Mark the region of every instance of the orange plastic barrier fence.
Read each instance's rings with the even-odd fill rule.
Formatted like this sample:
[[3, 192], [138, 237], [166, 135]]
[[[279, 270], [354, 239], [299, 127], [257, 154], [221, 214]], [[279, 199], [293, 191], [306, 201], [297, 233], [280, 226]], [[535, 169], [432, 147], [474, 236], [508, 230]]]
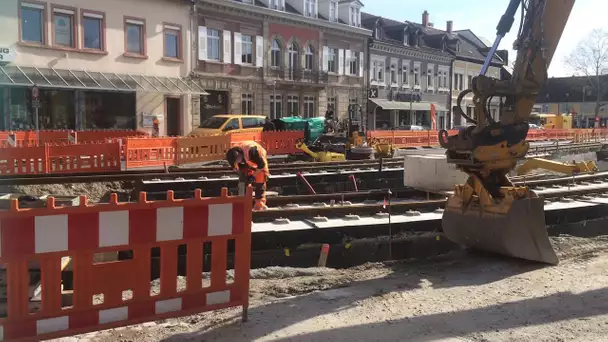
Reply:
[[266, 149], [269, 155], [293, 154], [301, 151], [296, 148], [296, 142], [304, 138], [304, 131], [271, 131], [269, 132], [263, 132], [261, 137], [262, 141], [261, 142], [262, 146]]
[[141, 167], [153, 167], [165, 165], [175, 165], [177, 161], [178, 138], [127, 138], [125, 146], [125, 160], [127, 169]]
[[9, 143], [9, 139], [14, 139], [14, 143], [16, 147], [26, 146], [30, 146], [36, 144], [37, 138], [35, 131], [22, 131], [14, 132], [0, 131], [0, 148], [12, 147], [11, 143]]
[[225, 158], [225, 154], [230, 145], [231, 136], [224, 136], [196, 137], [185, 137], [177, 139], [177, 164], [180, 165], [208, 161], [221, 160]]
[[46, 148], [42, 146], [26, 146], [28, 147], [8, 148], [0, 148], [0, 175], [14, 175], [37, 174], [43, 174], [48, 172], [48, 167], [46, 155]]
[[[0, 320], [0, 341], [37, 341], [186, 315], [230, 307], [243, 306], [243, 320], [247, 316], [251, 244], [252, 191], [250, 187], [244, 197], [227, 197], [227, 189], [222, 189], [222, 197], [202, 198], [198, 189], [193, 200], [173, 200], [173, 192], [169, 191], [167, 201], [148, 202], [144, 192], [137, 203], [117, 203], [115, 193], [110, 204], [87, 205], [86, 196], [81, 197], [80, 206], [56, 208], [52, 199], [45, 208], [19, 210], [17, 200], [12, 201], [10, 210], [0, 212], [1, 240], [0, 263], [6, 268], [7, 295], [7, 316]], [[30, 299], [30, 277], [28, 264], [40, 264], [42, 306], [32, 309]], [[151, 248], [160, 248], [160, 292], [151, 288]], [[94, 262], [96, 253], [128, 251], [131, 259], [108, 262]], [[62, 265], [66, 259], [71, 261], [73, 290], [70, 302], [64, 300], [66, 273], [62, 272]], [[178, 247], [185, 245], [186, 277], [184, 284], [178, 285]], [[234, 242], [234, 276], [232, 284], [227, 282], [228, 256], [230, 242]], [[210, 268], [204, 268], [205, 249], [210, 245]], [[210, 278], [203, 273], [210, 270]]]
[[119, 143], [100, 143], [98, 144], [57, 145], [46, 145], [46, 154], [49, 173], [67, 173], [90, 172], [121, 172], [121, 152]]

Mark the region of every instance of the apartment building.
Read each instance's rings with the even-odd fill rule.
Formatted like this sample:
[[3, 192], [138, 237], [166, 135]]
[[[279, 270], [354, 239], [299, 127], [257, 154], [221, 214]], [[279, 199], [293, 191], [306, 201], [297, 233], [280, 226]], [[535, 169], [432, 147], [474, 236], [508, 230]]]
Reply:
[[[133, 0], [129, 1], [111, 0], [100, 1], [88, 0], [2, 0], [0, 6], [0, 46], [4, 52], [0, 64], [0, 128], [7, 130], [34, 129], [37, 116], [40, 129], [137, 129], [151, 131], [154, 118], [160, 121], [160, 135], [179, 135], [191, 132], [191, 99], [207, 93], [187, 77], [191, 70], [191, 5], [181, 0]], [[38, 98], [31, 92], [34, 87], [38, 88]]]
[[371, 32], [361, 27], [360, 10], [363, 4], [355, 0], [230, 0], [199, 0], [198, 5], [198, 61], [195, 73], [200, 85], [211, 96], [203, 97], [200, 107], [200, 120], [219, 113], [263, 114], [273, 118], [295, 115], [310, 117], [324, 115], [327, 108], [334, 108], [339, 116], [346, 116], [348, 103], [363, 103], [364, 87], [364, 61], [367, 38]]
[[[450, 69], [453, 56], [448, 50], [453, 39], [444, 34], [426, 35], [419, 23], [402, 22], [363, 13], [363, 26], [373, 31], [373, 36], [370, 40], [369, 58], [369, 90], [368, 127], [375, 129], [389, 129], [412, 125], [417, 125], [437, 129], [447, 128], [450, 102]], [[435, 109], [435, 117], [431, 113], [431, 104]]]

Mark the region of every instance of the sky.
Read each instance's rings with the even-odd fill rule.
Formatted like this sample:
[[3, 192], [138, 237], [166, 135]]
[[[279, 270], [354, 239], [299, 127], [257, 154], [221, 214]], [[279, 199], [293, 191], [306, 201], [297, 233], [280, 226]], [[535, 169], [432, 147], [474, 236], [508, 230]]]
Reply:
[[[364, 0], [364, 12], [400, 21], [412, 21], [420, 23], [422, 19], [422, 13], [427, 10], [434, 27], [445, 30], [446, 22], [452, 19], [454, 30], [469, 29], [479, 36], [493, 42], [496, 35], [496, 26], [500, 18], [508, 6], [509, 0], [415, 0]], [[595, 28], [603, 28], [608, 30], [608, 20], [605, 20], [605, 13], [608, 13], [608, 0], [576, 0], [565, 29], [549, 69], [549, 75], [553, 77], [571, 76], [574, 72], [563, 62], [576, 46], [583, 39]], [[511, 30], [502, 41], [499, 49], [509, 49], [509, 63], [513, 62], [515, 55], [512, 46], [519, 24], [519, 12]]]

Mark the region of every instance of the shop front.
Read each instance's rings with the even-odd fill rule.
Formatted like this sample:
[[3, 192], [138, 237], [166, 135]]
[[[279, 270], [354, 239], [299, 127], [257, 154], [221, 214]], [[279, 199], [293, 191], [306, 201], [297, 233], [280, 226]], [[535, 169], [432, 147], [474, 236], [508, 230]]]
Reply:
[[[206, 95], [205, 91], [193, 82], [185, 78], [149, 76], [47, 68], [22, 67], [12, 66], [0, 66], [0, 130], [24, 130], [35, 129], [37, 116], [39, 128], [52, 130], [69, 129], [81, 130], [104, 129], [147, 129], [151, 120], [147, 116], [158, 116], [161, 121], [167, 117], [166, 113], [172, 98], [185, 99], [189, 96]], [[35, 86], [39, 88], [39, 98], [36, 102], [32, 97], [32, 88]], [[176, 126], [166, 122], [167, 127]], [[174, 120], [181, 120], [178, 115]]]
[[[443, 105], [435, 101], [427, 101], [423, 100], [423, 94], [414, 92], [405, 92], [387, 91], [384, 99], [381, 91], [377, 92], [382, 97], [373, 98], [369, 98], [369, 105], [375, 130], [403, 129], [409, 129], [413, 126], [420, 126], [426, 129], [440, 129], [445, 128], [447, 120], [448, 111]], [[434, 118], [431, 110], [434, 105]]]

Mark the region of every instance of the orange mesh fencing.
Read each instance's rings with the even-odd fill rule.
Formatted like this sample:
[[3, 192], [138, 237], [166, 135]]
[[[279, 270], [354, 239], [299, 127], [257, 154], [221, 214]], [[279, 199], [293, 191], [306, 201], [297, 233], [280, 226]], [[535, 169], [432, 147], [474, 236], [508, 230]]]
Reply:
[[117, 143], [102, 143], [98, 144], [55, 145], [46, 144], [47, 154], [48, 173], [67, 173], [90, 172], [121, 172], [121, 156], [120, 145]]
[[177, 142], [177, 164], [181, 165], [200, 162], [220, 160], [224, 159], [226, 151], [230, 148], [231, 137], [226, 135], [224, 136], [194, 137], [187, 137], [179, 138]]
[[153, 167], [165, 165], [175, 165], [177, 162], [178, 138], [127, 138], [125, 146], [125, 160], [127, 169], [142, 167]]
[[[80, 205], [73, 207], [55, 207], [53, 198], [48, 200], [46, 208], [19, 209], [17, 200], [11, 201], [11, 210], [0, 211], [1, 239], [0, 263], [6, 270], [7, 297], [6, 316], [0, 319], [0, 339], [4, 341], [37, 341], [129, 325], [242, 305], [244, 321], [247, 317], [251, 244], [252, 191], [250, 186], [244, 197], [228, 197], [225, 187], [220, 197], [202, 198], [200, 189], [196, 191], [193, 199], [175, 200], [172, 191], [167, 192], [167, 201], [147, 202], [145, 193], [140, 194], [139, 202], [118, 203], [116, 194], [111, 195], [111, 204], [88, 205], [86, 196], [81, 196]], [[30, 269], [31, 265], [39, 265], [41, 305], [32, 305]], [[152, 250], [160, 250], [159, 288], [151, 286]], [[98, 255], [120, 253], [124, 256], [121, 261], [99, 261]], [[179, 256], [185, 260], [185, 280], [177, 282]], [[230, 262], [234, 265], [234, 277], [227, 276]]]

